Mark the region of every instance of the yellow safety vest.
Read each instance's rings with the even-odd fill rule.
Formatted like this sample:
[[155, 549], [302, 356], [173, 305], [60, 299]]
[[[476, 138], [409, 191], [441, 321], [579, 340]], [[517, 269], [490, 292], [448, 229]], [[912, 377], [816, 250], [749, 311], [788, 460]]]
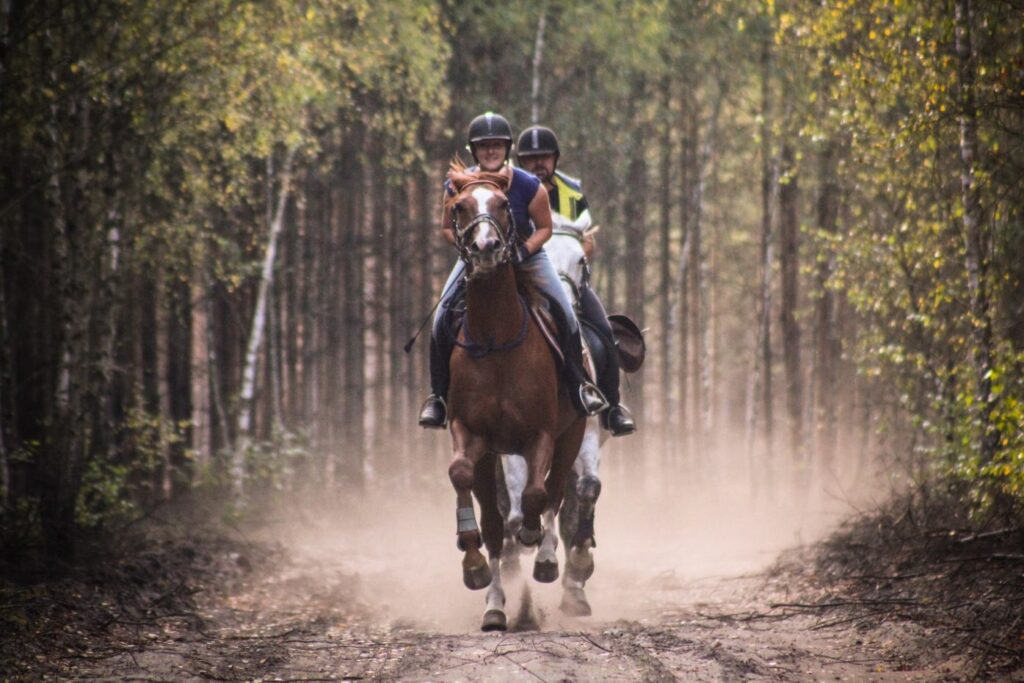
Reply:
[[557, 189], [558, 199], [558, 207], [551, 207], [560, 214], [571, 221], [575, 221], [582, 212], [581, 205], [585, 206], [583, 201], [584, 197], [583, 193], [577, 188], [572, 186], [557, 171], [554, 175], [554, 184]]

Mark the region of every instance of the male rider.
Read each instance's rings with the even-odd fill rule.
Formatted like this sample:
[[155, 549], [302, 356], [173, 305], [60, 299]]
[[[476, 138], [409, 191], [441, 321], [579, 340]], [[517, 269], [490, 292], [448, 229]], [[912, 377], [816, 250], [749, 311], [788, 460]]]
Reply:
[[[581, 182], [557, 170], [560, 150], [556, 135], [549, 127], [533, 126], [520, 133], [516, 148], [517, 160], [520, 166], [536, 176], [547, 191], [556, 229], [561, 225], [583, 237], [583, 233], [591, 224], [591, 217], [586, 199], [581, 190]], [[617, 353], [610, 349], [605, 369], [597, 383], [611, 406], [602, 415], [602, 423], [615, 437], [635, 432], [635, 424], [627, 408], [620, 403], [620, 367]], [[604, 308], [596, 294], [587, 282], [580, 291], [580, 315], [594, 326], [609, 343], [613, 343], [614, 337]], [[593, 246], [584, 241], [585, 252], [589, 257]]]

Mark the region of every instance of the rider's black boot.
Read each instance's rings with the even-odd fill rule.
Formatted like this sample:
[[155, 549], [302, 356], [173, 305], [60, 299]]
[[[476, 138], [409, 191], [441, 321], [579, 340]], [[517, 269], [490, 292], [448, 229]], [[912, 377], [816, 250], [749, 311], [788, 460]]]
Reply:
[[431, 394], [424, 403], [419, 414], [419, 426], [432, 429], [443, 429], [447, 424], [447, 410], [446, 405], [443, 399], [435, 394]]
[[608, 339], [606, 335], [601, 335], [607, 348], [606, 359], [604, 370], [598, 380], [598, 384], [610, 406], [601, 416], [601, 423], [603, 427], [609, 430], [612, 436], [622, 436], [630, 434], [636, 431], [636, 425], [629, 410], [620, 403], [620, 365], [617, 350], [612, 339]]
[[620, 403], [610, 407], [601, 417], [602, 424], [608, 429], [613, 436], [622, 436], [630, 434], [636, 431], [636, 425], [628, 409]]
[[582, 345], [580, 333], [578, 329], [575, 334], [569, 336], [563, 350], [566, 355], [566, 371], [571, 381], [571, 386], [578, 387], [577, 396], [573, 398], [577, 405], [586, 415], [590, 416], [600, 413], [610, 405], [601, 390], [587, 379], [583, 368]]
[[447, 408], [444, 398], [447, 394], [449, 379], [450, 348], [441, 348], [442, 344], [432, 334], [431, 338], [429, 362], [432, 394], [425, 401], [421, 409], [418, 422], [421, 427], [432, 429], [444, 429], [447, 425]]

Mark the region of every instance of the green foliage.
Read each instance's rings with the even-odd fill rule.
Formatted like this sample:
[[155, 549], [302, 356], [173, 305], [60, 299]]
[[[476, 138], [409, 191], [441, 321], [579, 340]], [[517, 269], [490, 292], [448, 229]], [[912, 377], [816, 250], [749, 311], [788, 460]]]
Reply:
[[951, 445], [951, 473], [966, 484], [970, 496], [981, 511], [987, 510], [996, 502], [1014, 505], [1019, 511], [1024, 504], [1024, 410], [1024, 381], [1019, 372], [1024, 355], [1019, 353], [1015, 357], [1005, 355], [990, 373], [995, 401], [992, 422], [998, 434], [999, 448], [995, 457], [989, 462], [982, 461], [979, 440], [982, 426], [973, 421], [976, 387], [970, 386], [958, 394], [956, 402], [960, 418], [955, 422], [956, 432]]
[[139, 408], [132, 408], [117, 431], [118, 448], [108, 453], [97, 453], [87, 460], [76, 507], [77, 522], [82, 528], [101, 529], [113, 523], [122, 522], [166, 497], [162, 489], [174, 477], [183, 477], [185, 473], [176, 473], [169, 470], [168, 459], [170, 450], [183, 444], [184, 425], [177, 425], [160, 415], [151, 414]]
[[[539, 116], [561, 135], [564, 170], [583, 176], [596, 221], [609, 221], [607, 261], [596, 270], [598, 278], [614, 278], [628, 221], [655, 228], [656, 198], [637, 207], [637, 191], [654, 187], [665, 141], [669, 146], [672, 256], [678, 259], [700, 145], [715, 133], [707, 177], [702, 253], [713, 280], [717, 334], [724, 339], [749, 340], [760, 206], [760, 58], [771, 49], [774, 148], [784, 140], [796, 150], [797, 166], [781, 179], [801, 187], [805, 263], [829, 264], [829, 283], [851, 320], [840, 322], [848, 359], [923, 437], [920, 449], [930, 468], [962, 481], [981, 506], [1001, 496], [1023, 501], [1024, 207], [1020, 72], [1024, 48], [1012, 3], [974, 3], [979, 139], [976, 179], [989, 241], [982, 275], [992, 294], [995, 345], [993, 425], [1000, 437], [997, 457], [981, 462], [973, 334], [960, 199], [959, 105], [952, 5], [921, 0], [747, 1], [530, 0], [523, 3], [446, 0], [195, 1], [187, 3], [117, 0], [93, 5], [84, 17], [75, 3], [41, 2], [41, 29], [12, 35], [0, 74], [0, 149], [13, 161], [2, 173], [3, 266], [33, 264], [30, 276], [5, 273], [10, 314], [33, 317], [15, 332], [29, 340], [61, 338], [52, 236], [57, 202], [71, 220], [78, 315], [87, 322], [75, 405], [88, 406], [117, 380], [129, 384], [154, 368], [138, 368], [138, 284], [152, 285], [160, 315], [198, 309], [214, 298], [228, 353], [238, 356], [264, 251], [268, 203], [275, 202], [280, 161], [288, 149], [299, 148], [296, 171], [325, 193], [309, 198], [301, 249], [331, 254], [367, 247], [330, 222], [333, 203], [353, 200], [334, 185], [349, 167], [367, 168], [405, 198], [412, 177], [462, 146], [462, 126], [485, 108], [504, 112], [518, 129], [529, 123], [534, 41], [541, 12], [547, 20]], [[78, 522], [100, 527], [160, 495], [166, 453], [182, 446], [183, 425], [134, 407], [110, 440], [84, 430]], [[314, 459], [312, 438], [286, 431], [251, 447], [245, 458], [253, 483], [269, 492], [286, 489]], [[55, 392], [56, 344], [31, 357], [17, 386], [46, 385], [31, 398], [37, 419], [18, 439], [11, 465], [35, 464]], [[836, 191], [842, 202], [837, 232], [818, 229], [812, 204], [823, 185], [812, 162], [826, 148], [838, 149]], [[383, 297], [385, 260], [375, 253], [346, 284]], [[747, 381], [743, 348], [714, 371], [725, 385]], [[103, 269], [111, 259], [110, 228], [119, 229], [117, 273]], [[112, 328], [119, 350], [109, 358], [99, 340]], [[200, 479], [221, 486], [218, 457]], [[335, 354], [318, 328], [315, 354]], [[229, 394], [238, 369], [219, 367]], [[337, 310], [316, 310], [313, 315], [334, 319]], [[396, 371], [375, 357], [379, 373]]]

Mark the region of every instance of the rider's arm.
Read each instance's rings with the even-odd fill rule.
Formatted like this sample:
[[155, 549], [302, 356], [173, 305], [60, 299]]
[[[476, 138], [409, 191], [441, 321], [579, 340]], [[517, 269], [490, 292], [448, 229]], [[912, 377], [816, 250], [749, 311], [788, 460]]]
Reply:
[[590, 261], [594, 259], [596, 248], [596, 236], [592, 233], [584, 234], [582, 241], [582, 245], [585, 257]]
[[533, 254], [540, 250], [552, 235], [552, 222], [550, 204], [547, 191], [543, 185], [539, 185], [538, 189], [528, 206], [529, 215], [535, 226], [535, 231], [527, 240], [525, 244], [530, 253]]
[[[441, 232], [446, 241], [453, 246], [455, 246], [455, 236], [451, 220], [451, 209], [447, 206], [447, 202], [443, 202], [443, 208], [441, 220]], [[447, 199], [447, 193], [444, 198]]]

